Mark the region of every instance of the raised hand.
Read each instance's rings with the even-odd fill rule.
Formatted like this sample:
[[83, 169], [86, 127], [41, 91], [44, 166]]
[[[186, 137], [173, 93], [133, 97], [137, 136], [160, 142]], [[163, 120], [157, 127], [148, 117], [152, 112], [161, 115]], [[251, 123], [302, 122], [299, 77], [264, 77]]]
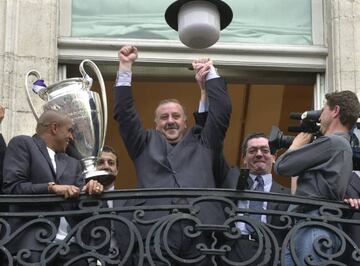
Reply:
[[131, 71], [132, 64], [135, 62], [138, 56], [138, 51], [136, 47], [135, 46], [127, 45], [121, 48], [118, 53], [119, 63], [119, 70], [126, 71]]
[[195, 78], [201, 90], [202, 95], [204, 92], [205, 94], [205, 86], [206, 76], [210, 70], [210, 66], [214, 65], [213, 64], [212, 60], [211, 60], [208, 58], [203, 58], [201, 59], [193, 60], [192, 65], [195, 71]]

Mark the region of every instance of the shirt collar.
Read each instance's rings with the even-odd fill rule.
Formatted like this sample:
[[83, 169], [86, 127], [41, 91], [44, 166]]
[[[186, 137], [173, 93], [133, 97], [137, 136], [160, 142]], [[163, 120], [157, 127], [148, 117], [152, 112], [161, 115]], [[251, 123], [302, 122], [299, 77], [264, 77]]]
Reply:
[[[266, 186], [272, 183], [272, 174], [263, 174], [265, 175], [261, 175], [264, 181], [264, 186]], [[253, 181], [254, 183], [255, 181], [255, 180], [258, 175], [250, 174], [250, 176]]]
[[48, 147], [47, 146], [47, 150], [49, 154], [50, 158], [53, 158], [51, 159], [55, 158], [55, 153], [56, 155], [55, 151]]

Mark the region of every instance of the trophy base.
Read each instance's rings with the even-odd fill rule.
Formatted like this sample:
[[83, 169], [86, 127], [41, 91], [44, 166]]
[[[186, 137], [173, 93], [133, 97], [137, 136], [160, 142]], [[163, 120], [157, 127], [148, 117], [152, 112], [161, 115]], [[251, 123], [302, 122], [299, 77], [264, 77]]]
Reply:
[[91, 180], [96, 180], [103, 185], [106, 186], [112, 183], [115, 179], [115, 177], [111, 172], [103, 170], [95, 170], [97, 171], [86, 172], [82, 174], [83, 177], [86, 183], [90, 181]]

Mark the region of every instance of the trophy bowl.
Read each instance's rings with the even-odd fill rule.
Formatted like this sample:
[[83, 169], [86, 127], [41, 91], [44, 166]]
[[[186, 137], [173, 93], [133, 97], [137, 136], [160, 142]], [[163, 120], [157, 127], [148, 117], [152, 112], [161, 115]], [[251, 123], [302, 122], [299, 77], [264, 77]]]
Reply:
[[[104, 144], [107, 125], [107, 107], [106, 92], [104, 82], [100, 72], [96, 65], [91, 60], [83, 60], [79, 67], [80, 73], [84, 76], [81, 78], [72, 78], [64, 80], [46, 87], [43, 82], [39, 84], [40, 74], [36, 71], [32, 70], [27, 73], [25, 84], [28, 100], [34, 115], [37, 120], [39, 116], [36, 112], [31, 99], [28, 87], [28, 76], [34, 75], [39, 79], [34, 83], [38, 88], [33, 89], [45, 103], [42, 110], [58, 110], [67, 114], [73, 120], [73, 140], [68, 145], [66, 153], [80, 161], [83, 168], [81, 176], [87, 182], [92, 179], [98, 180], [101, 183], [108, 183], [114, 181], [115, 177], [111, 172], [103, 170], [97, 170], [97, 161]], [[101, 89], [102, 95], [102, 102], [98, 93], [90, 90], [92, 85], [92, 78], [85, 73], [84, 66], [85, 63], [91, 66], [97, 75]], [[43, 84], [43, 88], [36, 85]]]

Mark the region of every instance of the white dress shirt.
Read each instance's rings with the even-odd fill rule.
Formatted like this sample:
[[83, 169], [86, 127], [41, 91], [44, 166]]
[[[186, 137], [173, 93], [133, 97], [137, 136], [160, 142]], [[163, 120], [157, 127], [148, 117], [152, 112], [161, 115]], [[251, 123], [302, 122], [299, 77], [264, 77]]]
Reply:
[[[60, 221], [58, 229], [56, 236], [56, 240], [61, 240], [65, 239], [68, 233], [69, 224], [68, 223], [65, 218], [66, 217], [60, 217]], [[54, 169], [56, 174], [56, 164], [55, 155], [56, 155], [55, 151], [54, 151], [48, 147], [47, 148], [48, 152]]]
[[[272, 184], [272, 175], [270, 174], [264, 174], [266, 175], [262, 175], [262, 177], [264, 181], [264, 192], [270, 192]], [[248, 209], [249, 207], [249, 200], [239, 200], [237, 206], [238, 204], [238, 208], [244, 209]], [[245, 223], [239, 222], [235, 225], [241, 230], [242, 234], [249, 234], [249, 233], [245, 226]], [[253, 184], [250, 190], [254, 190], [257, 185], [258, 182], [255, 180], [257, 175], [250, 174], [251, 179], [253, 180]], [[267, 222], [266, 217], [266, 215], [261, 215], [261, 221], [265, 223]], [[263, 201], [263, 209], [266, 210], [267, 206], [267, 202]], [[242, 216], [244, 214], [238, 214]]]

